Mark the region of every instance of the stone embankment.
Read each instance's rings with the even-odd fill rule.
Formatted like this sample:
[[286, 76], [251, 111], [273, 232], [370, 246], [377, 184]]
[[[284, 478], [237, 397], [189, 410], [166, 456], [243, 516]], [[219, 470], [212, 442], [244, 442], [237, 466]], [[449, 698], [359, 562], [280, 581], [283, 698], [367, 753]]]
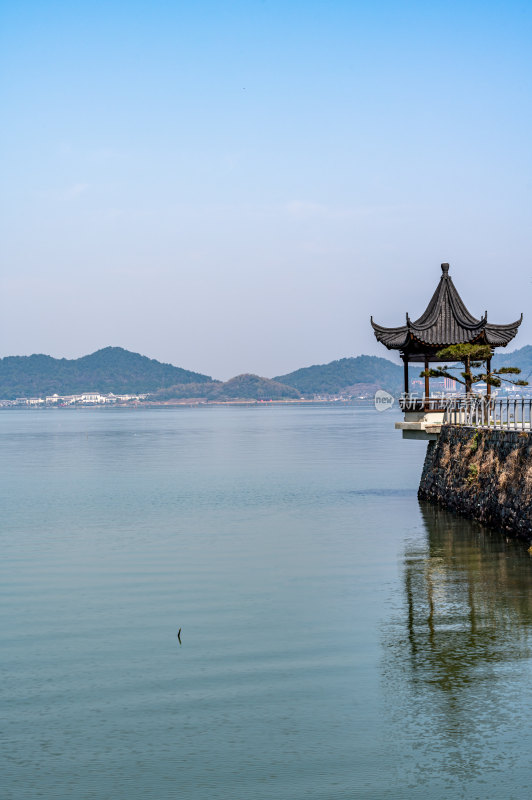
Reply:
[[418, 494], [420, 498], [431, 501], [488, 525], [510, 532], [514, 535], [527, 541], [532, 541], [532, 433], [500, 430], [485, 430], [447, 425], [442, 427], [438, 441], [429, 441]]

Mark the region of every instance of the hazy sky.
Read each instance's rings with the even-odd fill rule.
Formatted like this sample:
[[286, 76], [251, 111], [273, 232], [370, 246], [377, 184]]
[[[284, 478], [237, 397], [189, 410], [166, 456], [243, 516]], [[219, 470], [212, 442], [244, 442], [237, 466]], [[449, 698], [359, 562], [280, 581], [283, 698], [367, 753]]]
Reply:
[[386, 325], [402, 324], [405, 312], [419, 316], [440, 277], [440, 261], [450, 261], [452, 277], [471, 311], [480, 316], [487, 308], [493, 322], [511, 322], [523, 311], [526, 319], [514, 346], [532, 343], [532, 4], [530, 0], [417, 2], [247, 0], [240, 2], [169, 1], [4, 2], [1, 6], [2, 201], [0, 323], [0, 356], [45, 352], [58, 357], [78, 357], [111, 343], [223, 379], [248, 370], [269, 376], [359, 353], [388, 354], [372, 337], [369, 315]]

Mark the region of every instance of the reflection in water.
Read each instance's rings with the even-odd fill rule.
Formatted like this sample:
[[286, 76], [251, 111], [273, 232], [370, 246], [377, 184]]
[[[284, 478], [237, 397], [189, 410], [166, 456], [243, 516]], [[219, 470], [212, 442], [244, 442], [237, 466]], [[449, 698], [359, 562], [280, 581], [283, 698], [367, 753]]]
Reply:
[[[440, 781], [443, 787], [465, 790], [467, 783], [489, 784], [497, 774], [509, 769], [522, 769], [523, 735], [528, 739], [526, 698], [519, 696], [519, 681], [529, 672], [531, 664], [532, 602], [532, 561], [522, 545], [508, 542], [501, 535], [430, 505], [422, 504], [421, 509], [425, 530], [423, 537], [407, 545], [403, 562], [404, 604], [391, 618], [385, 629], [384, 675], [389, 708], [396, 724], [400, 723], [416, 757], [416, 783]], [[509, 746], [501, 752], [501, 738]], [[492, 743], [497, 732], [498, 750]], [[486, 788], [483, 797], [491, 796]]]
[[478, 669], [494, 662], [529, 657], [528, 641], [532, 619], [532, 588], [529, 558], [521, 546], [510, 545], [502, 537], [479, 530], [439, 509], [428, 506], [422, 512], [428, 535], [428, 548], [421, 551], [416, 548], [408, 549], [405, 555], [405, 591], [408, 607], [408, 635], [413, 673], [419, 678], [425, 677], [445, 691], [456, 692], [485, 674]]

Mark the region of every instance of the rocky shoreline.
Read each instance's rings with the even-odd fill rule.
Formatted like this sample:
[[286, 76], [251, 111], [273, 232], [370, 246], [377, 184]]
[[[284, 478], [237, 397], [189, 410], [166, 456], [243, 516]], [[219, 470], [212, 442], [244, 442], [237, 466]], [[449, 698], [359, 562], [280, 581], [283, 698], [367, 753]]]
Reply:
[[437, 441], [428, 442], [427, 450], [418, 493], [419, 498], [432, 502], [515, 536], [528, 542], [532, 542], [532, 433], [527, 431], [484, 430], [448, 425], [443, 427]]

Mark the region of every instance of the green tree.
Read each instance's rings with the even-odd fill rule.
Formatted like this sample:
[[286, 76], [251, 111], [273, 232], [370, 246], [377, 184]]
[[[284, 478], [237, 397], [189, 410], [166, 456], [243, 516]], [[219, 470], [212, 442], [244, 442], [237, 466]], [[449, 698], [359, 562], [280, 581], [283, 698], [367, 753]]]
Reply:
[[[516, 380], [500, 377], [504, 375], [513, 374], [517, 375], [521, 373], [521, 369], [514, 367], [504, 367], [497, 370], [488, 370], [487, 363], [492, 355], [491, 346], [466, 343], [449, 346], [439, 351], [436, 356], [443, 361], [451, 360], [461, 362], [464, 368], [459, 377], [451, 373], [450, 369], [457, 369], [457, 367], [444, 367], [426, 370], [421, 373], [421, 377], [443, 377], [455, 380], [465, 386], [466, 395], [471, 394], [473, 384], [481, 380], [494, 387], [500, 387], [503, 381], [512, 385], [526, 386], [529, 382], [522, 380]], [[476, 373], [472, 371], [480, 369], [484, 365], [486, 371]]]

